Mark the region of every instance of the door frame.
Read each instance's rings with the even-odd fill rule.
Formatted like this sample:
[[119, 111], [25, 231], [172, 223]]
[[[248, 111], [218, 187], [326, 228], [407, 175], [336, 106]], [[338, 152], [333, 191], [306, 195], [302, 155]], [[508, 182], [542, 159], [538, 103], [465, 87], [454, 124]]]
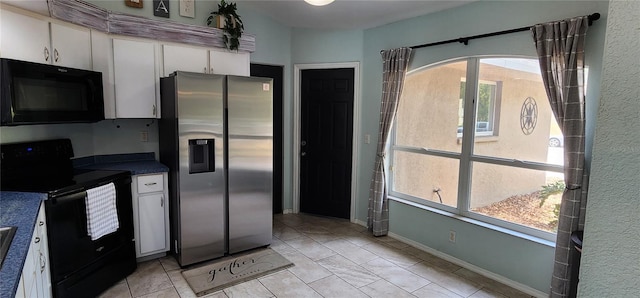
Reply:
[[352, 163], [350, 210], [350, 221], [355, 223], [356, 207], [356, 201], [358, 193], [357, 184], [358, 171], [357, 168], [359, 155], [360, 139], [360, 113], [361, 109], [360, 86], [360, 62], [341, 62], [337, 63], [294, 64], [294, 80], [293, 119], [293, 142], [292, 147], [293, 157], [293, 213], [300, 213], [300, 162], [301, 122], [301, 70], [348, 68], [354, 69], [353, 89], [354, 91], [353, 124]]

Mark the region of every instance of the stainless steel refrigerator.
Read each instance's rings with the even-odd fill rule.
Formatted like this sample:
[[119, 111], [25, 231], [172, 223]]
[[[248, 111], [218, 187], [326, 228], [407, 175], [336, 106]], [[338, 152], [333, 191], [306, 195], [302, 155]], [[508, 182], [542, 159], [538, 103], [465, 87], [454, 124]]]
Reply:
[[270, 245], [272, 236], [272, 168], [273, 132], [272, 79], [203, 74], [177, 71], [165, 78], [161, 78], [161, 118], [159, 122], [159, 137], [160, 161], [170, 168], [169, 179], [171, 231], [172, 249], [181, 267], [250, 249]]

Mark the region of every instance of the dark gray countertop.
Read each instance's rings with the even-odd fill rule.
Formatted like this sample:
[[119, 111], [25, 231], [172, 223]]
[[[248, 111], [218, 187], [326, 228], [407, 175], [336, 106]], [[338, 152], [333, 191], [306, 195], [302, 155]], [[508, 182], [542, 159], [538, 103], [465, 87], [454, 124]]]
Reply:
[[0, 193], [0, 226], [13, 226], [17, 227], [16, 231], [5, 259], [0, 270], [0, 297], [14, 297], [31, 240], [41, 202], [47, 198], [47, 194], [37, 193], [11, 192], [4, 191]]
[[170, 171], [168, 167], [155, 160], [155, 155], [152, 151], [148, 153], [118, 154], [110, 155], [100, 155], [73, 159], [74, 168], [83, 169], [108, 170], [125, 170], [130, 171], [132, 175], [148, 174], [166, 172]]

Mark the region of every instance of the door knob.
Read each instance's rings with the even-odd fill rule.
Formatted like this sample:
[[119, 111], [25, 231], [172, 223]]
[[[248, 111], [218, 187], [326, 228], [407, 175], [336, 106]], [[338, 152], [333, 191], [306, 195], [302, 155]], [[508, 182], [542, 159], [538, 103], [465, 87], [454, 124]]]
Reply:
[[306, 141], [301, 141], [301, 146], [305, 146], [306, 145]]
[[306, 152], [301, 152], [301, 156], [306, 156]]

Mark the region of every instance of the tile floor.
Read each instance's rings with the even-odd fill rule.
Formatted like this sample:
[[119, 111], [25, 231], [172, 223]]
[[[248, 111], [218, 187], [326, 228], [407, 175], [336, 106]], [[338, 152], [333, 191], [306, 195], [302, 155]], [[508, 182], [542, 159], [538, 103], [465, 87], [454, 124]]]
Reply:
[[[532, 297], [514, 289], [391, 238], [387, 237], [373, 237], [361, 226], [348, 221], [301, 214], [274, 215], [273, 240], [271, 247], [294, 263], [294, 267], [242, 283], [202, 297], [234, 298], [239, 297], [412, 297], [468, 297], [472, 298], [491, 297]], [[162, 258], [137, 264], [139, 268], [131, 275], [103, 293], [100, 297], [196, 297], [182, 276], [181, 270], [172, 256]]]

